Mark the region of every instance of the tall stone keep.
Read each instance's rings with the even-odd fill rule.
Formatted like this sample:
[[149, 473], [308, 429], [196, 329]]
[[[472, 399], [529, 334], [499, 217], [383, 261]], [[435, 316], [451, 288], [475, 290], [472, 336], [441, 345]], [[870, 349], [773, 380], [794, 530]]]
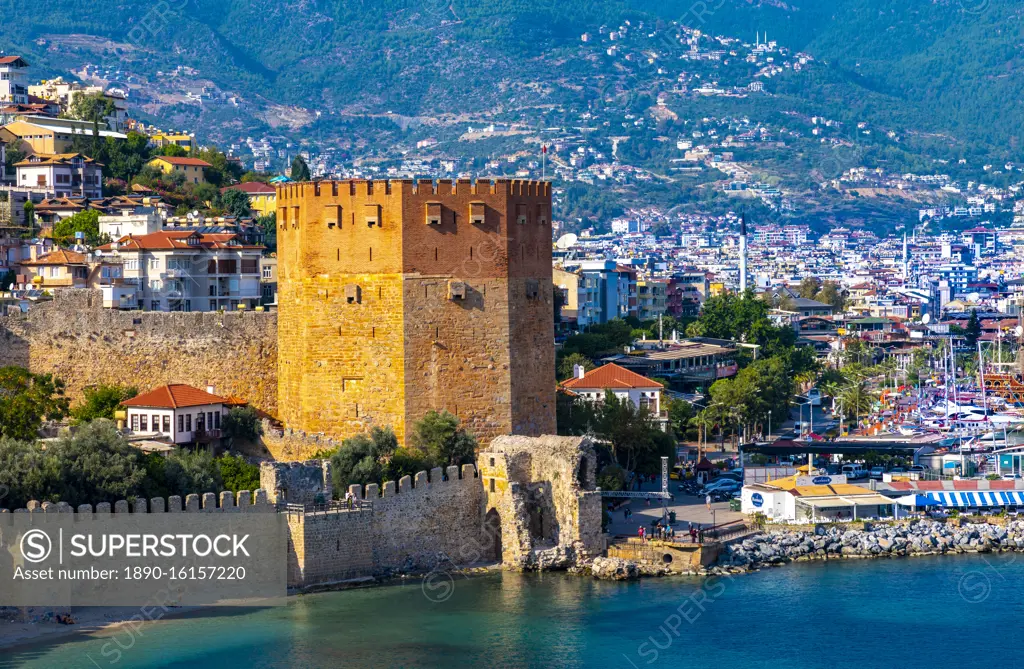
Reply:
[[548, 182], [500, 180], [347, 181], [289, 184], [278, 189], [279, 323], [279, 415], [288, 427], [343, 437], [377, 426], [392, 426], [403, 444], [414, 422], [432, 409], [450, 411], [485, 444], [499, 434], [535, 435], [556, 433], [551, 245], [551, 191]]

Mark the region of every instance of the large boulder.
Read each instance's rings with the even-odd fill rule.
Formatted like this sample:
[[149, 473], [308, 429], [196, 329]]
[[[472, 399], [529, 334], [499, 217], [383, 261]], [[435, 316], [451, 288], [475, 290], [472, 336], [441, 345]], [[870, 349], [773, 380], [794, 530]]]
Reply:
[[591, 573], [596, 579], [621, 581], [628, 580], [634, 580], [640, 578], [640, 570], [635, 563], [619, 558], [598, 557], [593, 560], [591, 566]]

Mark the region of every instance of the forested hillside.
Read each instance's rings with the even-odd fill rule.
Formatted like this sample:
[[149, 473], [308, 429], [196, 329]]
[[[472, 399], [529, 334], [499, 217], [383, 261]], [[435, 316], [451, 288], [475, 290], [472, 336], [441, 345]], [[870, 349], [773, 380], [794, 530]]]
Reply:
[[798, 92], [836, 115], [842, 110], [882, 123], [892, 123], [989, 143], [1017, 142], [1020, 131], [1019, 101], [1024, 93], [1024, 5], [1014, 0], [796, 0], [783, 3], [753, 0], [626, 2], [615, 0], [421, 0], [169, 0], [157, 3], [140, 0], [38, 0], [30, 4], [8, 2], [0, 37], [4, 49], [24, 53], [47, 71], [61, 72], [79, 56], [74, 47], [40, 47], [35, 40], [53, 34], [83, 34], [104, 38], [113, 43], [105, 56], [156, 71], [182, 64], [194, 66], [225, 88], [283, 104], [412, 115], [482, 109], [504, 101], [509, 82], [554, 80], [574, 73], [553, 68], [549, 55], [578, 44], [580, 33], [627, 20], [674, 19], [701, 30], [753, 39], [756, 30], [829, 63], [812, 86], [800, 86]]

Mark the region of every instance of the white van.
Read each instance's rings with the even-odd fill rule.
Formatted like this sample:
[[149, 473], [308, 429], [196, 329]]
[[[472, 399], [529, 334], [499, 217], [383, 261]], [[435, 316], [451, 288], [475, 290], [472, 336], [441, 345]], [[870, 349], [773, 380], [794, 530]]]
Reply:
[[813, 388], [807, 392], [806, 396], [810, 405], [815, 407], [822, 406], [822, 395], [819, 389]]
[[851, 480], [855, 479], [868, 478], [868, 471], [860, 464], [846, 464], [842, 466], [841, 473]]

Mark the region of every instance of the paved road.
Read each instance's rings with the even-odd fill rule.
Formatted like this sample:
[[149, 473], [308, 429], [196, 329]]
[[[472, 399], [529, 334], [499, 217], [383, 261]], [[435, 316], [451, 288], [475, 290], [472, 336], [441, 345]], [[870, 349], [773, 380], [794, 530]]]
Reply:
[[[700, 523], [702, 527], [709, 526], [714, 522], [720, 524], [744, 519], [740, 512], [730, 511], [728, 502], [718, 502], [711, 505], [712, 512], [707, 510], [702, 498], [676, 494], [676, 499], [669, 502], [668, 510], [676, 512], [677, 519], [675, 527], [678, 532], [686, 532], [688, 522]], [[609, 527], [610, 534], [636, 535], [640, 524], [649, 529], [652, 521], [661, 517], [662, 513], [660, 500], [651, 500], [649, 508], [643, 500], [635, 500], [611, 513], [612, 522]], [[628, 522], [624, 520], [624, 511], [628, 506], [634, 513]], [[670, 490], [674, 487], [671, 481]]]

